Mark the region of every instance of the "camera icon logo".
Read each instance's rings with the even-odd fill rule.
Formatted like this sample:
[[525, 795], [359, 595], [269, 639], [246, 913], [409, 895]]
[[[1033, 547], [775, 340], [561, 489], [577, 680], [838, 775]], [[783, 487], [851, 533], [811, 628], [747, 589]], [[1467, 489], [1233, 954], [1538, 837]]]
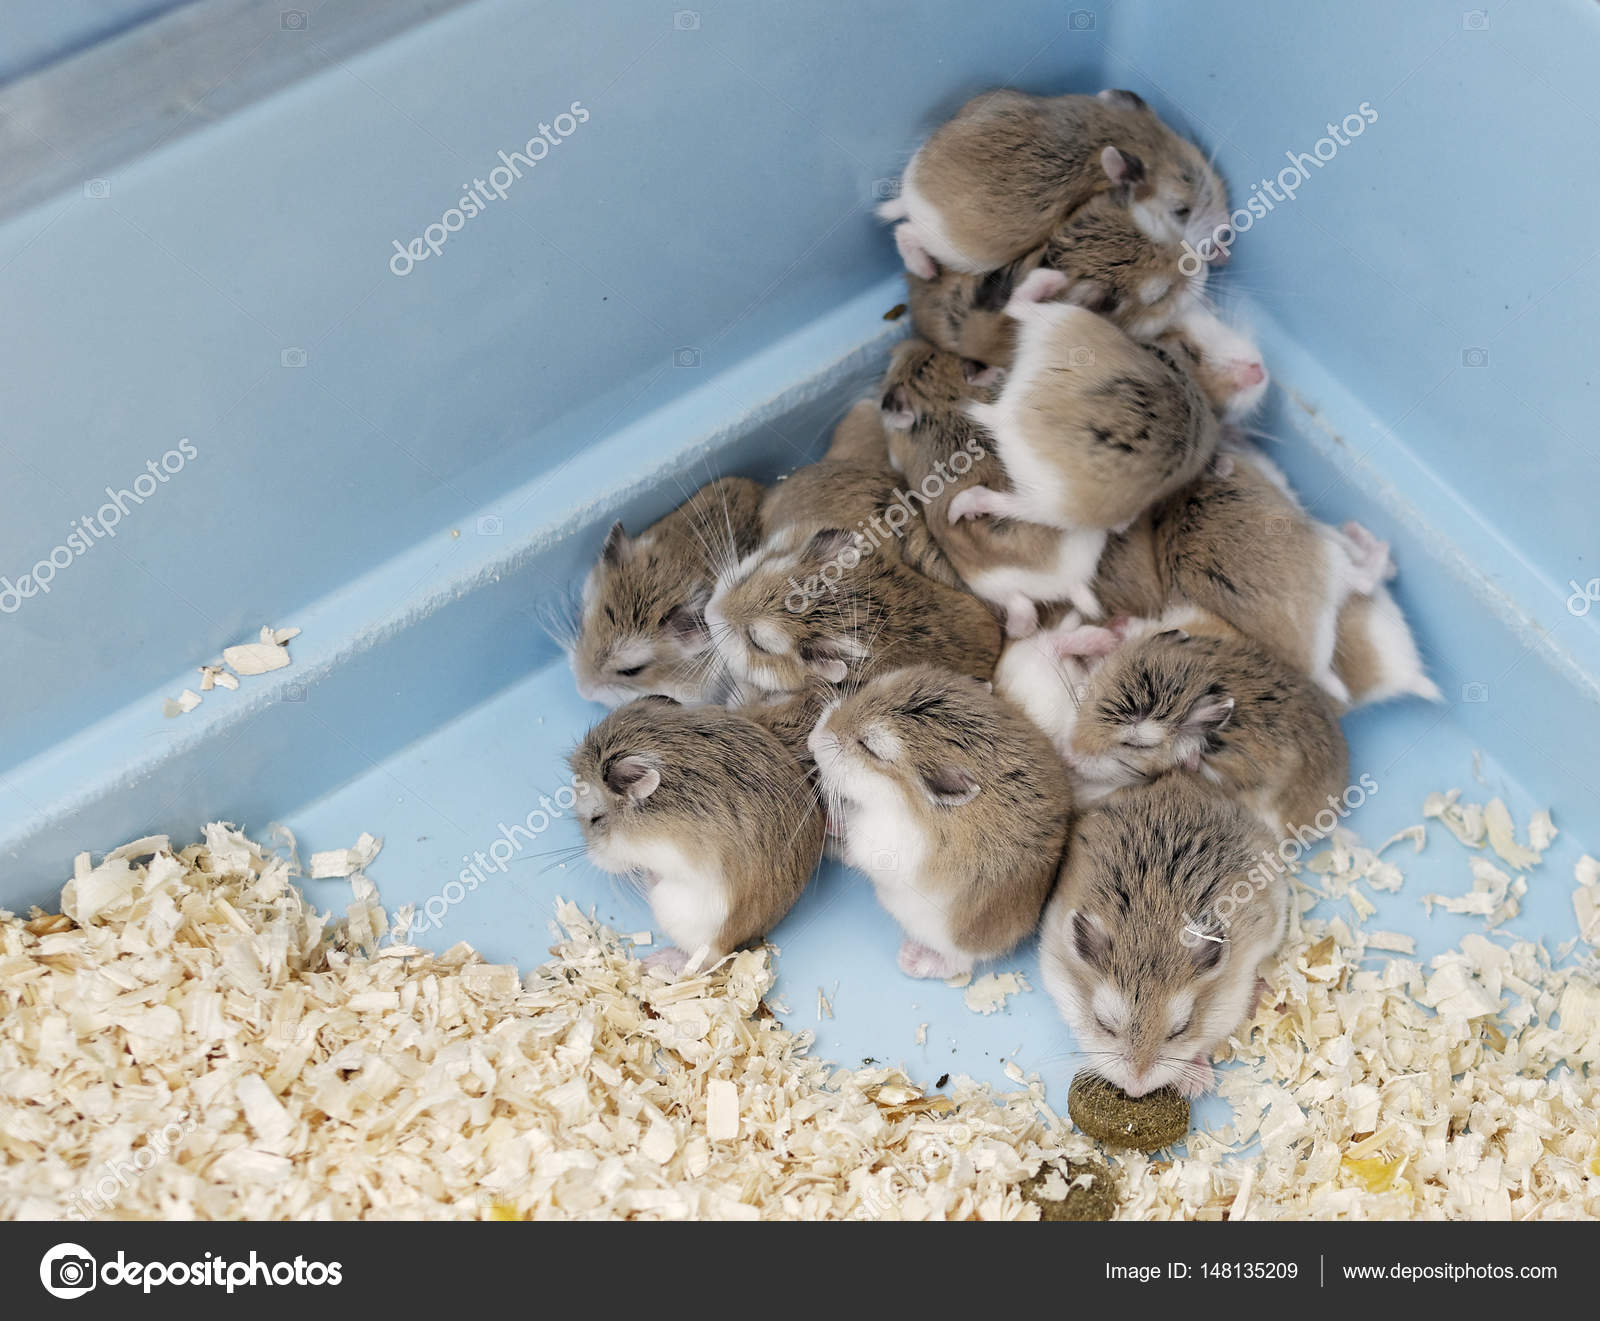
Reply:
[[1488, 30], [1490, 23], [1490, 16], [1486, 11], [1480, 10], [1466, 11], [1463, 15], [1463, 28], [1468, 31], [1479, 31]]
[[899, 196], [901, 189], [901, 180], [894, 178], [878, 178], [873, 181], [872, 188], [872, 195], [876, 201], [886, 201], [891, 200]]
[[1463, 368], [1488, 368], [1490, 361], [1489, 349], [1482, 347], [1469, 347], [1462, 350], [1461, 360]]
[[306, 349], [299, 347], [290, 347], [282, 350], [280, 354], [280, 365], [285, 368], [305, 368], [308, 364], [308, 353]]
[[110, 191], [110, 181], [104, 178], [95, 178], [84, 181], [83, 192], [86, 198], [98, 200], [108, 198]]
[[673, 26], [676, 31], [697, 31], [700, 27], [700, 15], [697, 11], [687, 10], [674, 11], [673, 18]]
[[673, 351], [673, 367], [678, 368], [697, 368], [701, 366], [701, 353], [698, 348], [686, 346], [677, 348]]
[[478, 535], [497, 536], [503, 532], [503, 521], [499, 515], [490, 514], [481, 516], [477, 519], [476, 528]]
[[61, 1243], [50, 1249], [41, 1260], [40, 1277], [43, 1288], [54, 1297], [68, 1299], [79, 1297], [95, 1288], [97, 1283], [97, 1263], [92, 1255], [76, 1243]]
[[1485, 703], [1489, 701], [1489, 689], [1487, 684], [1477, 681], [1471, 681], [1462, 685], [1462, 701], [1466, 703]]
[[1068, 358], [1070, 366], [1079, 367], [1089, 367], [1095, 364], [1095, 354], [1093, 349], [1086, 345], [1079, 345], [1072, 348], [1069, 352]]
[[1096, 16], [1092, 11], [1078, 10], [1070, 12], [1069, 19], [1069, 29], [1073, 31], [1091, 31], [1095, 29], [1096, 23]]
[[300, 703], [305, 701], [307, 691], [305, 685], [300, 683], [292, 683], [285, 686], [282, 696], [283, 702]]
[[871, 871], [894, 871], [898, 869], [899, 855], [897, 851], [889, 850], [875, 851], [871, 856]]
[[289, 10], [281, 12], [280, 23], [281, 29], [285, 31], [303, 31], [307, 29], [309, 24], [309, 16], [306, 11], [294, 10]]

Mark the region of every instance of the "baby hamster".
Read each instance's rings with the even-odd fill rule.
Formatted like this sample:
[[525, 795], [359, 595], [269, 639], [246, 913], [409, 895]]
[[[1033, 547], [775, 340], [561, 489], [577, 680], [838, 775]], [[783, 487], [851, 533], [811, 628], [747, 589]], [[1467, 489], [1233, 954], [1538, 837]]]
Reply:
[[1415, 641], [1400, 609], [1387, 589], [1381, 586], [1368, 595], [1350, 595], [1341, 608], [1337, 623], [1336, 642], [1332, 665], [1335, 676], [1347, 688], [1351, 708], [1413, 695], [1431, 701], [1443, 700], [1437, 685], [1427, 676]]
[[1309, 675], [1341, 704], [1350, 701], [1350, 692], [1333, 667], [1339, 613], [1351, 594], [1370, 595], [1394, 572], [1387, 547], [1358, 524], [1348, 523], [1338, 530], [1313, 519], [1300, 507], [1277, 468], [1251, 447], [1237, 443], [1229, 448], [1226, 469], [1216, 467], [1152, 513], [1152, 532], [1163, 581], [1171, 596], [1189, 601], [1222, 617], [1283, 661]]
[[1210, 463], [1218, 442], [1219, 425], [1191, 378], [1161, 349], [1141, 347], [1104, 318], [1071, 304], [1029, 302], [1025, 285], [1007, 306], [1020, 325], [1016, 358], [994, 403], [972, 403], [966, 411], [994, 437], [995, 451], [1013, 488], [1006, 492], [975, 484], [962, 491], [948, 506], [952, 522], [970, 516], [999, 515], [1061, 528], [1084, 542], [1096, 562], [1110, 530], [1126, 527], [1144, 510], [1188, 484]]
[[630, 538], [620, 522], [612, 525], [599, 558], [584, 582], [579, 633], [569, 652], [580, 695], [613, 707], [640, 695], [658, 693], [691, 703], [721, 699], [703, 612], [718, 573], [756, 548], [761, 538], [760, 512], [764, 488], [744, 478], [724, 478], [709, 484], [635, 538]]
[[1037, 627], [1037, 603], [1078, 597], [1080, 603], [1094, 609], [1094, 598], [1081, 595], [1094, 572], [1100, 546], [1044, 525], [1002, 518], [950, 521], [948, 509], [960, 492], [973, 484], [1003, 490], [1008, 482], [989, 434], [966, 413], [969, 403], [992, 397], [991, 372], [915, 338], [896, 347], [884, 380], [882, 406], [889, 431], [891, 457], [911, 488], [931, 498], [925, 512], [925, 525], [958, 576], [975, 594], [1002, 610], [1008, 636], [1026, 636]]
[[902, 971], [913, 977], [946, 977], [969, 969], [979, 960], [1006, 954], [1033, 930], [1059, 862], [1072, 805], [1065, 769], [1043, 736], [1019, 711], [990, 692], [987, 685], [930, 665], [917, 665], [877, 677], [827, 708], [810, 739], [830, 820], [838, 824], [845, 860], [869, 876], [878, 898], [906, 932], [897, 960]]
[[816, 679], [835, 684], [920, 659], [984, 679], [990, 678], [999, 653], [1001, 629], [990, 611], [971, 594], [940, 584], [898, 562], [890, 552], [872, 549], [861, 535], [845, 528], [819, 530], [797, 548], [780, 542], [766, 544], [722, 575], [705, 612], [714, 648], [729, 677], [747, 693], [798, 693]]
[[895, 239], [908, 271], [929, 279], [939, 266], [976, 273], [994, 270], [1042, 243], [1064, 217], [1104, 190], [1124, 189], [1142, 227], [1174, 243], [1189, 235], [1196, 246], [1227, 220], [1226, 188], [1197, 147], [1172, 131], [1136, 93], [1109, 89], [1097, 95], [1036, 96], [1000, 88], [972, 98], [918, 149], [905, 170], [899, 196], [879, 208], [880, 217], [896, 222]]
[[712, 706], [686, 708], [667, 697], [642, 698], [614, 711], [592, 729], [569, 759], [575, 778], [578, 817], [591, 861], [604, 872], [642, 877], [656, 922], [686, 956], [705, 948], [712, 960], [767, 933], [797, 900], [819, 858], [824, 823], [812, 789], [794, 773], [793, 756], [772, 733], [735, 712]]
[[[1116, 646], [1103, 656], [1102, 629], [1087, 630], [1090, 660], [1071, 728], [1057, 744], [1074, 773], [1097, 787], [1096, 797], [1124, 784], [1151, 780], [1173, 769], [1194, 772], [1229, 792], [1280, 837], [1312, 822], [1349, 783], [1348, 751], [1331, 698], [1302, 673], [1288, 667], [1219, 618], [1192, 606], [1177, 606], [1157, 619], [1129, 620], [1111, 628]], [[1075, 638], [1071, 628], [1056, 634], [1057, 644], [1071, 651]]]
[[1173, 1083], [1189, 1097], [1207, 1091], [1213, 1083], [1210, 1055], [1251, 1012], [1258, 996], [1258, 966], [1282, 941], [1287, 919], [1287, 882], [1262, 858], [1272, 841], [1258, 821], [1215, 788], [1189, 776], [1170, 775], [1116, 792], [1078, 818], [1058, 885], [1041, 922], [1040, 964], [1043, 980], [1094, 1071], [1136, 1097]]

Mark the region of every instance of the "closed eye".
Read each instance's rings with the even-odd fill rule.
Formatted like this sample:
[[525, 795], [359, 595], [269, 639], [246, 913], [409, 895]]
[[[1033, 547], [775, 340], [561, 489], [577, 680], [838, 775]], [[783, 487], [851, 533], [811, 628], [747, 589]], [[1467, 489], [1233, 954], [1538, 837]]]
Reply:
[[1102, 1017], [1096, 1016], [1096, 1023], [1100, 1030], [1108, 1034], [1114, 1034], [1114, 1028]]
[[1187, 1033], [1191, 1025], [1191, 1019], [1186, 1019], [1183, 1023], [1171, 1031], [1166, 1039], [1170, 1042], [1177, 1040]]
[[858, 737], [856, 740], [857, 744], [870, 756], [875, 760], [880, 762], [886, 759], [875, 750], [866, 739]]
[[1181, 221], [1185, 221], [1191, 216], [1191, 207], [1187, 205], [1183, 205], [1174, 209], [1173, 216]]
[[645, 667], [644, 663], [633, 667], [615, 670], [615, 673], [618, 677], [629, 678], [639, 675]]
[[778, 654], [762, 644], [752, 630], [747, 636], [750, 644], [755, 651], [765, 655], [773, 655]]

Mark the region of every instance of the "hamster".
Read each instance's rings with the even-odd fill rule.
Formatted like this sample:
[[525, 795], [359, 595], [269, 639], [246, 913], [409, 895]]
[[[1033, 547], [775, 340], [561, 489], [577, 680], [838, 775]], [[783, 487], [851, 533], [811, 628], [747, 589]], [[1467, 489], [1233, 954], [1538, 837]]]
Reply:
[[1348, 704], [1351, 691], [1335, 672], [1333, 662], [1340, 611], [1352, 594], [1371, 596], [1394, 571], [1387, 546], [1356, 523], [1336, 529], [1310, 518], [1291, 494], [1281, 472], [1253, 448], [1239, 444], [1229, 448], [1226, 471], [1216, 467], [1152, 513], [1152, 534], [1161, 575], [1169, 594], [1218, 614], [1281, 660], [1309, 675], [1337, 701]]
[[892, 553], [870, 547], [859, 533], [835, 527], [818, 531], [796, 548], [780, 542], [765, 545], [722, 574], [704, 615], [723, 670], [747, 695], [799, 692], [817, 678], [833, 685], [920, 659], [987, 680], [1000, 650], [1001, 629], [990, 611], [972, 595], [940, 584], [898, 562]]
[[568, 760], [575, 776], [577, 814], [590, 861], [607, 873], [642, 877], [656, 922], [685, 956], [704, 948], [713, 960], [767, 933], [794, 905], [819, 860], [824, 822], [812, 790], [793, 770], [793, 756], [772, 733], [735, 712], [712, 706], [690, 708], [656, 695], [622, 706], [592, 728]]
[[[1106, 654], [1102, 629], [1088, 629], [1091, 660], [1081, 685], [1071, 727], [1057, 744], [1073, 772], [1103, 792], [1179, 769], [1194, 772], [1229, 792], [1279, 837], [1311, 823], [1349, 783], [1348, 750], [1332, 700], [1305, 675], [1285, 665], [1222, 620], [1193, 606], [1178, 606], [1156, 619], [1127, 621], [1113, 627], [1114, 647]], [[1056, 638], [1069, 652], [1075, 644], [1071, 627]]]
[[961, 491], [947, 508], [951, 522], [974, 516], [998, 515], [1057, 527], [1072, 534], [1090, 563], [1096, 563], [1111, 530], [1125, 528], [1144, 510], [1190, 483], [1210, 463], [1219, 439], [1220, 426], [1192, 380], [1161, 349], [1141, 347], [1104, 318], [1071, 304], [1030, 302], [1025, 287], [1007, 306], [1020, 325], [1017, 356], [994, 403], [970, 403], [967, 413], [994, 437], [995, 451], [1013, 488], [1007, 492], [976, 484]]
[[1018, 711], [976, 680], [924, 664], [880, 675], [828, 707], [809, 738], [830, 820], [838, 825], [844, 859], [868, 875], [880, 901], [906, 932], [897, 962], [912, 977], [945, 977], [971, 969], [978, 960], [1005, 955], [1033, 930], [1060, 860], [1072, 804], [1065, 769], [1041, 733]]
[[899, 196], [877, 209], [881, 218], [896, 222], [895, 238], [908, 272], [930, 279], [940, 266], [972, 274], [994, 270], [1042, 243], [1064, 217], [1109, 188], [1124, 191], [1141, 228], [1171, 243], [1189, 237], [1196, 247], [1228, 219], [1226, 189], [1198, 147], [1174, 133], [1136, 93], [1109, 89], [1097, 95], [1036, 96], [1000, 88], [972, 98], [918, 149], [905, 170]]
[[721, 694], [703, 613], [718, 572], [753, 551], [761, 539], [762, 486], [744, 478], [725, 478], [709, 484], [635, 538], [630, 538], [620, 522], [612, 524], [600, 556], [583, 585], [579, 632], [568, 653], [581, 696], [614, 707], [641, 695], [657, 693], [690, 703], [720, 700]]
[[1332, 666], [1335, 676], [1347, 689], [1351, 708], [1413, 695], [1431, 701], [1443, 701], [1437, 685], [1427, 676], [1415, 641], [1400, 609], [1386, 588], [1380, 587], [1369, 595], [1353, 595], [1347, 598], [1339, 613]]
[[1058, 884], [1041, 922], [1040, 965], [1043, 981], [1089, 1061], [1089, 1068], [1136, 1097], [1172, 1083], [1189, 1097], [1213, 1086], [1212, 1052], [1249, 1016], [1258, 997], [1258, 968], [1284, 938], [1288, 884], [1262, 855], [1272, 842], [1257, 820], [1215, 788], [1189, 776], [1166, 775], [1153, 782], [1122, 788], [1078, 818]]
[[1092, 597], [1082, 595], [1100, 552], [1100, 543], [1073, 537], [1058, 528], [1007, 519], [967, 519], [951, 523], [948, 513], [951, 502], [969, 485], [1003, 490], [1007, 481], [990, 436], [965, 411], [970, 402], [991, 399], [990, 372], [915, 338], [896, 347], [883, 383], [882, 401], [891, 457], [911, 488], [932, 497], [925, 511], [925, 525], [959, 578], [978, 596], [1001, 609], [1008, 637], [1026, 636], [1037, 628], [1037, 603], [1077, 598], [1090, 609], [1096, 608]]

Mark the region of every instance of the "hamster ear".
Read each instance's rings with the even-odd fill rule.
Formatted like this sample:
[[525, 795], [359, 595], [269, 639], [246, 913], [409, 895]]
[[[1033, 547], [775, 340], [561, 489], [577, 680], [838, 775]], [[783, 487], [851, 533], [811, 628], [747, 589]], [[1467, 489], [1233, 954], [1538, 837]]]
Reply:
[[643, 756], [633, 755], [618, 760], [605, 770], [605, 782], [612, 791], [626, 796], [636, 802], [645, 801], [660, 785], [660, 773]]
[[985, 387], [997, 384], [1004, 379], [1006, 369], [997, 365], [987, 365], [972, 359], [964, 359], [962, 365], [963, 375], [968, 384]]
[[1183, 732], [1202, 736], [1215, 733], [1226, 727], [1230, 721], [1235, 707], [1235, 698], [1224, 694], [1212, 692], [1205, 695], [1196, 701], [1184, 718], [1181, 727]]
[[707, 631], [702, 605], [686, 602], [674, 606], [662, 620], [664, 627], [677, 638], [686, 640], [705, 637]]
[[628, 561], [632, 554], [632, 543], [625, 531], [621, 520], [613, 523], [609, 530], [602, 549], [602, 558], [607, 565], [616, 566]]
[[915, 412], [910, 403], [908, 393], [903, 385], [896, 385], [884, 393], [879, 403], [884, 425], [891, 429], [902, 431], [911, 429], [916, 420]]
[[828, 528], [819, 531], [812, 536], [806, 548], [805, 555], [828, 559], [841, 555], [846, 549], [857, 545], [857, 534], [849, 529], [835, 528]]
[[1106, 145], [1100, 155], [1100, 163], [1112, 185], [1132, 187], [1142, 182], [1145, 177], [1144, 162], [1134, 153], [1122, 150], [1112, 145]]
[[973, 309], [987, 311], [1000, 311], [1011, 297], [1016, 280], [1017, 266], [1016, 262], [988, 273], [982, 278], [973, 292]]
[[1153, 635], [1153, 640], [1171, 640], [1177, 642], [1184, 642], [1190, 640], [1190, 633], [1180, 628], [1169, 628], [1161, 631]]
[[1104, 103], [1119, 109], [1138, 111], [1149, 109], [1143, 98], [1131, 90], [1107, 88], [1097, 94], [1097, 99]]
[[938, 805], [950, 807], [961, 806], [975, 798], [981, 789], [977, 779], [962, 768], [946, 764], [923, 774], [924, 787], [931, 800]]
[[1216, 930], [1192, 924], [1185, 929], [1183, 942], [1189, 952], [1195, 972], [1200, 974], [1209, 973], [1220, 965], [1226, 953], [1227, 943]]
[[1109, 933], [1098, 919], [1079, 910], [1073, 910], [1071, 917], [1073, 947], [1079, 959], [1100, 971], [1104, 971], [1108, 962], [1111, 943]]

